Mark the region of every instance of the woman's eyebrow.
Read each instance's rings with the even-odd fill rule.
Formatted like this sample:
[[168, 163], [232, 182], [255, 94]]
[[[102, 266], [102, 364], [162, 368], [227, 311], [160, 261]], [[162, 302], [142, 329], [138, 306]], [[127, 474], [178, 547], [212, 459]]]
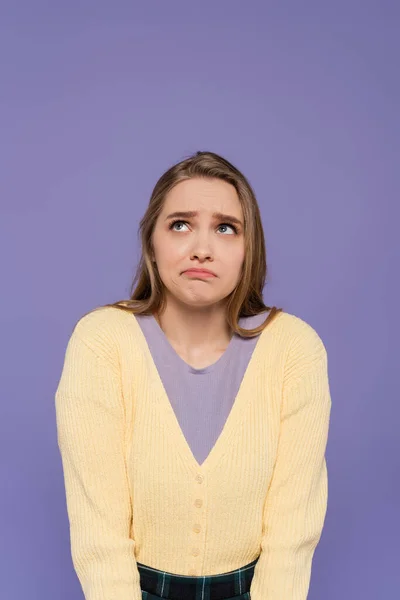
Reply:
[[[192, 218], [198, 216], [198, 211], [177, 211], [168, 215], [165, 220], [172, 218]], [[239, 225], [243, 225], [240, 219], [231, 215], [224, 214], [219, 212], [214, 212], [212, 216], [217, 219], [230, 221]]]

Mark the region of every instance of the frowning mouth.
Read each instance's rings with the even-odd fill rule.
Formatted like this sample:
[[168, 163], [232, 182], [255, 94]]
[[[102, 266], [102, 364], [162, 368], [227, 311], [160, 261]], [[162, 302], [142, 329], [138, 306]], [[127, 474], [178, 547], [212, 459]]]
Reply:
[[216, 277], [215, 273], [207, 269], [198, 269], [194, 268], [192, 269], [188, 269], [182, 273], [190, 277], [195, 277], [200, 278], [198, 277], [205, 278], [209, 278]]

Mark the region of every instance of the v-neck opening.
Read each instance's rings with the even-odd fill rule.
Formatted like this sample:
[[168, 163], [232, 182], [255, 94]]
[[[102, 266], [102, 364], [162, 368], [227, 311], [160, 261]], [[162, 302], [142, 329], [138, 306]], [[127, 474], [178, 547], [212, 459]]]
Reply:
[[182, 366], [187, 369], [193, 374], [199, 374], [211, 373], [215, 369], [222, 365], [227, 360], [233, 349], [233, 346], [237, 343], [235, 332], [232, 336], [227, 346], [222, 354], [212, 363], [201, 368], [194, 367], [185, 361], [178, 353], [172, 345], [168, 338], [155, 317], [151, 315], [159, 335], [162, 339], [164, 343], [174, 355], [175, 357]]
[[252, 401], [252, 394], [246, 394], [246, 388], [254, 384], [254, 378], [250, 375], [256, 367], [263, 343], [270, 330], [283, 313], [278, 313], [274, 319], [260, 334], [249, 360], [233, 403], [222, 429], [205, 460], [200, 464], [195, 457], [181, 427], [153, 358], [146, 338], [134, 314], [134, 321], [138, 331], [138, 337], [140, 342], [150, 370], [151, 382], [156, 393], [159, 407], [166, 412], [166, 425], [172, 441], [176, 443], [182, 460], [188, 469], [195, 475], [199, 473], [205, 474], [210, 472], [217, 463], [226, 453], [229, 449], [229, 442], [238, 425], [241, 421], [241, 409], [246, 400]]

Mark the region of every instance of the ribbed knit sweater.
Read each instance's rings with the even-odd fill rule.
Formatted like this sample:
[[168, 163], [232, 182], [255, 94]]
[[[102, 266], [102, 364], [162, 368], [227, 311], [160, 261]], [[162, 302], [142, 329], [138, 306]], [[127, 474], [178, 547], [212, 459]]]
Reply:
[[55, 396], [58, 440], [63, 465], [73, 564], [87, 600], [142, 600], [137, 562], [162, 570], [183, 575], [213, 575], [236, 569], [259, 557], [250, 589], [251, 600], [305, 600], [309, 589], [313, 554], [321, 535], [327, 507], [328, 482], [325, 455], [331, 407], [326, 350], [317, 332], [299, 317], [285, 312], [279, 313], [260, 335], [225, 425], [210, 453], [201, 465], [197, 462], [180, 428], [139, 325], [132, 315], [114, 308], [104, 307], [80, 318], [69, 340], [62, 372]]

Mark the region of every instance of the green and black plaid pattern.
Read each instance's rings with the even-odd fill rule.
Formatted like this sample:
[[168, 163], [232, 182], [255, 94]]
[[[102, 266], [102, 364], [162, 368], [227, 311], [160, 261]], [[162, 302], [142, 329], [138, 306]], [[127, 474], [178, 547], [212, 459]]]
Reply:
[[162, 598], [169, 600], [250, 600], [250, 586], [254, 573], [254, 569], [258, 559], [236, 570], [226, 573], [208, 576], [182, 576], [155, 569], [137, 562], [140, 575], [140, 582], [142, 593], [142, 600], [158, 600]]

